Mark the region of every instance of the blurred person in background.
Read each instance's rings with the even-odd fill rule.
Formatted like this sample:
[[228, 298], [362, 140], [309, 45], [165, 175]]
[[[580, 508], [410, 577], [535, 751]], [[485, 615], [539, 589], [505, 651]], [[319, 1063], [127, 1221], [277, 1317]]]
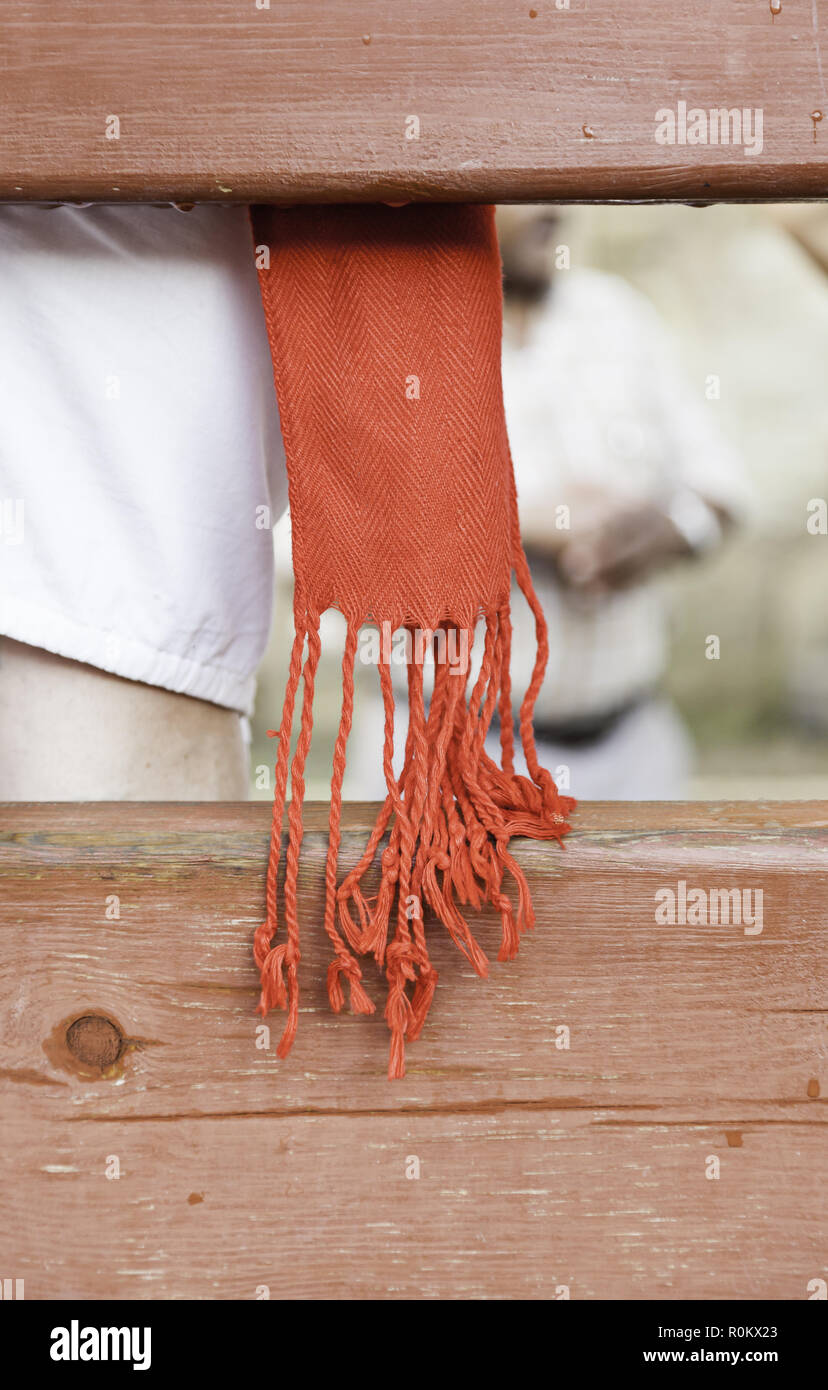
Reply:
[[[550, 659], [535, 710], [535, 729], [540, 761], [582, 799], [669, 799], [684, 796], [692, 759], [691, 744], [676, 710], [658, 690], [668, 657], [668, 605], [660, 580], [675, 564], [714, 552], [744, 508], [746, 490], [740, 463], [719, 433], [712, 408], [680, 376], [666, 332], [650, 303], [620, 278], [594, 271], [554, 268], [568, 259], [568, 248], [553, 246], [561, 225], [551, 209], [506, 207], [498, 213], [504, 272], [503, 385], [524, 545], [549, 628]], [[513, 679], [516, 696], [529, 684], [534, 650], [534, 621], [519, 596], [513, 606]]]
[[[676, 709], [658, 690], [668, 659], [668, 603], [660, 580], [676, 565], [714, 552], [745, 507], [746, 489], [740, 463], [719, 432], [711, 407], [680, 377], [668, 336], [651, 304], [623, 280], [603, 272], [554, 268], [569, 252], [553, 245], [561, 224], [554, 209], [514, 206], [497, 212], [504, 276], [503, 383], [507, 424], [515, 471], [522, 537], [549, 630], [550, 659], [535, 709], [535, 732], [540, 762], [578, 799], [678, 799], [686, 794], [693, 747]], [[350, 796], [379, 800], [387, 794], [373, 734], [383, 709], [373, 691], [358, 697], [345, 791]], [[534, 619], [518, 590], [513, 591], [512, 677], [516, 711], [530, 679], [535, 655]], [[404, 720], [405, 672], [393, 671], [401, 698], [397, 718]], [[496, 722], [486, 745], [493, 759], [500, 756]], [[404, 727], [395, 739], [395, 766], [400, 769], [405, 738]], [[516, 769], [527, 771], [518, 752]]]

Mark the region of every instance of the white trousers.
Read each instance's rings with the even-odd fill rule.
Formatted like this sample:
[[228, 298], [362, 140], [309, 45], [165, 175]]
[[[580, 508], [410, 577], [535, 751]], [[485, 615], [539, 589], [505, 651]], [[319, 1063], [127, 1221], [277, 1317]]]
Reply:
[[[675, 707], [664, 697], [655, 697], [632, 710], [603, 738], [593, 744], [577, 747], [538, 742], [540, 764], [551, 772], [563, 789], [581, 800], [676, 800], [685, 798], [692, 761], [692, 743]], [[350, 799], [381, 800], [386, 795], [377, 734], [384, 718], [379, 700], [369, 711], [364, 705], [349, 742], [345, 794]], [[405, 741], [405, 729], [398, 706], [394, 766], [399, 773]], [[489, 738], [486, 746], [492, 758], [499, 759], [499, 741], [496, 735]], [[521, 754], [517, 754], [516, 771], [526, 773], [526, 768]]]

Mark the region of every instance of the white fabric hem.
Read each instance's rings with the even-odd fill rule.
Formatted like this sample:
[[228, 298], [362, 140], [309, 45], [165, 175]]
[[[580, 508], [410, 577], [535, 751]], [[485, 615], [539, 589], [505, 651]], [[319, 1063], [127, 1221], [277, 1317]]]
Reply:
[[232, 709], [246, 716], [252, 715], [256, 686], [255, 676], [245, 678], [227, 670], [156, 649], [147, 644], [124, 636], [116, 630], [105, 631], [87, 626], [68, 617], [16, 598], [0, 597], [0, 635], [103, 670], [121, 677], [155, 686]]

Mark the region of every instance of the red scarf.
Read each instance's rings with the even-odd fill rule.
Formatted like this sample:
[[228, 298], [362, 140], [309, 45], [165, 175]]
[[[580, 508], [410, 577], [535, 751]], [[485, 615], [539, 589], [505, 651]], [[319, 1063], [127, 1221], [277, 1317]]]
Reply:
[[[492, 207], [413, 205], [253, 210], [255, 241], [268, 248], [260, 279], [286, 450], [295, 570], [294, 638], [278, 745], [266, 919], [255, 935], [255, 956], [261, 975], [260, 1013], [286, 1006], [289, 1015], [277, 1055], [289, 1053], [298, 1019], [300, 945], [297, 894], [305, 763], [311, 738], [313, 690], [320, 655], [319, 616], [332, 605], [346, 617], [341, 723], [333, 754], [324, 926], [334, 951], [327, 984], [332, 1008], [342, 1008], [346, 981], [354, 1012], [374, 1012], [358, 957], [373, 955], [388, 981], [385, 1014], [391, 1033], [389, 1077], [404, 1076], [404, 1043], [419, 1036], [438, 980], [427, 950], [425, 911], [440, 921], [481, 977], [489, 965], [461, 910], [491, 902], [502, 918], [501, 961], [516, 955], [519, 937], [535, 920], [524, 876], [508, 849], [513, 835], [561, 839], [573, 803], [537, 763], [531, 716], [548, 657], [546, 629], [522, 549], [501, 390], [501, 272]], [[407, 742], [399, 778], [392, 767], [395, 715], [388, 641], [380, 643], [379, 678], [385, 710], [384, 761], [387, 795], [360, 863], [337, 882], [342, 786], [354, 696], [354, 661], [363, 624], [409, 633]], [[538, 659], [518, 717], [528, 778], [514, 773], [509, 609], [512, 572], [535, 615]], [[292, 762], [283, 906], [277, 888], [294, 706], [302, 682], [300, 726]], [[456, 657], [478, 628], [486, 636], [482, 664], [473, 682]], [[495, 709], [500, 717], [501, 759], [494, 762], [483, 746]], [[425, 706], [422, 659], [429, 645], [436, 655], [433, 694]], [[378, 855], [382, 872], [377, 893], [367, 897], [361, 881]]]

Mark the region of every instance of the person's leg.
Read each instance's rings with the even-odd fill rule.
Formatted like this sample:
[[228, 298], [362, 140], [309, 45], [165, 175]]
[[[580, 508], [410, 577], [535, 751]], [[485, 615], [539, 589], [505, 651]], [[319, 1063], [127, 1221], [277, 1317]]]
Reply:
[[210, 703], [117, 676], [6, 638], [0, 638], [0, 801], [43, 800], [245, 800], [249, 793], [247, 752], [240, 714]]

